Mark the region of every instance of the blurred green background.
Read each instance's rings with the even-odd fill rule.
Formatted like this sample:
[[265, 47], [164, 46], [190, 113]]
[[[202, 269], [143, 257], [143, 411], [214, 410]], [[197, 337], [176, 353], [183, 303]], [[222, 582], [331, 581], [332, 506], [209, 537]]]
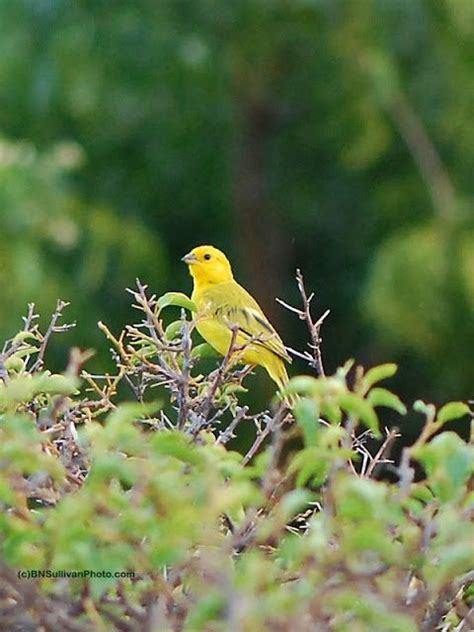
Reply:
[[[68, 314], [79, 326], [52, 345], [52, 361], [64, 367], [66, 347], [75, 344], [99, 349], [99, 364], [108, 347], [95, 323], [101, 318], [115, 331], [135, 317], [126, 290], [137, 276], [159, 294], [169, 290], [190, 291], [191, 283], [180, 257], [198, 243], [212, 243], [228, 252], [239, 280], [254, 293], [289, 345], [302, 350], [307, 339], [304, 325], [273, 300], [277, 296], [293, 304], [299, 303], [293, 271], [300, 266], [315, 297], [315, 314], [332, 309], [323, 331], [325, 367], [330, 372], [350, 356], [365, 365], [394, 360], [402, 365], [394, 386], [407, 401], [418, 396], [437, 401], [472, 396], [474, 329], [474, 177], [474, 3], [470, 0], [199, 0], [191, 3], [179, 0], [1, 0], [0, 13], [0, 338], [15, 334], [28, 302], [34, 301], [45, 320], [59, 297], [72, 302]], [[270, 396], [273, 387], [263, 374], [259, 379], [261, 398]], [[295, 362], [293, 372], [304, 369]]]

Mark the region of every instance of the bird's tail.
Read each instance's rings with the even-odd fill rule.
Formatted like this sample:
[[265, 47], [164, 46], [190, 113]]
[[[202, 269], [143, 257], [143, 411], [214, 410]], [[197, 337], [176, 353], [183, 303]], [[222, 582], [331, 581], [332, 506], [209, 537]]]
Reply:
[[[279, 357], [276, 362], [267, 367], [268, 372], [273, 381], [277, 384], [280, 393], [282, 393], [289, 382], [289, 377], [284, 362]], [[292, 394], [285, 396], [281, 395], [281, 399], [287, 404], [291, 410], [299, 400], [299, 396]]]

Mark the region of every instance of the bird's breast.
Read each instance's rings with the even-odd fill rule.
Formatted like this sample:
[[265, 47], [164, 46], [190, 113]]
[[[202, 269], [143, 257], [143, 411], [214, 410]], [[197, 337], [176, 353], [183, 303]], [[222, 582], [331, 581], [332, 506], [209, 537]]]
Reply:
[[206, 317], [203, 315], [197, 319], [196, 327], [200, 335], [213, 347], [222, 355], [226, 354], [229, 348], [232, 336], [232, 332], [212, 317]]

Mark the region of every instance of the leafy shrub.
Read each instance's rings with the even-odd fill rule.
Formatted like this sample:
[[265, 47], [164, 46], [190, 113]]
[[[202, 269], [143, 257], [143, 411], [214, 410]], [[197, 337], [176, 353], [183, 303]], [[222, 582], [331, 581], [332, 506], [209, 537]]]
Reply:
[[[22, 331], [4, 345], [0, 358], [0, 535], [3, 560], [0, 567], [1, 628], [21, 630], [273, 630], [398, 631], [467, 630], [473, 628], [472, 591], [473, 494], [471, 488], [474, 448], [444, 425], [471, 413], [465, 403], [453, 402], [439, 408], [418, 401], [414, 408], [427, 419], [415, 444], [404, 448], [399, 466], [388, 455], [400, 436], [396, 430], [381, 430], [377, 409], [383, 405], [401, 416], [408, 412], [398, 397], [379, 383], [395, 374], [396, 366], [388, 363], [365, 371], [349, 362], [332, 376], [325, 376], [319, 349], [320, 321], [313, 323], [301, 280], [305, 308], [298, 313], [309, 322], [314, 355], [303, 353], [320, 374], [294, 377], [284, 395], [297, 399], [293, 413], [276, 397], [271, 409], [254, 415], [238, 402], [249, 368], [234, 367], [231, 353], [207, 375], [201, 372], [203, 359], [213, 354], [207, 344], [192, 345], [194, 306], [186, 296], [172, 292], [158, 299], [139, 283], [132, 295], [143, 320], [115, 336], [103, 323], [99, 324], [111, 345], [116, 368], [112, 374], [93, 376], [82, 368], [91, 354], [74, 349], [64, 374], [51, 374], [43, 363], [50, 335], [67, 328], [59, 323], [65, 304], [59, 303], [47, 332], [41, 334], [31, 305]], [[228, 448], [231, 438], [248, 427], [256, 430], [252, 444], [244, 456]], [[161, 312], [171, 306], [182, 308], [181, 317], [165, 327]]]

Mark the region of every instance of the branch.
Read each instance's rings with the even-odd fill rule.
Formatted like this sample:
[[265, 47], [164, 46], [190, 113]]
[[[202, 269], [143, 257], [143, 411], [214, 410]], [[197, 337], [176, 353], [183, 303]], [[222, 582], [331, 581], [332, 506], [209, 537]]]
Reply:
[[403, 92], [399, 89], [386, 105], [386, 109], [404, 140], [426, 184], [431, 197], [433, 206], [441, 218], [450, 219], [457, 205], [456, 195], [453, 184], [437, 150], [430, 138], [422, 121]]
[[287, 349], [294, 355], [306, 360], [317, 372], [318, 376], [324, 377], [325, 373], [322, 359], [321, 346], [322, 340], [320, 335], [320, 331], [323, 323], [331, 311], [327, 309], [318, 320], [314, 323], [311, 313], [310, 304], [314, 296], [312, 292], [308, 297], [304, 284], [303, 276], [299, 268], [296, 273], [297, 284], [303, 303], [303, 309], [296, 308], [277, 298], [277, 302], [287, 309], [297, 314], [300, 319], [305, 321], [309, 331], [311, 340], [309, 346], [311, 350], [311, 354], [307, 352], [301, 353], [290, 348]]
[[232, 421], [226, 429], [220, 433], [218, 438], [216, 442], [218, 444], [225, 445], [229, 441], [235, 436], [234, 432], [238, 424], [244, 419], [245, 419], [249, 408], [245, 406], [238, 409]]
[[225, 374], [229, 366], [232, 354], [236, 351], [236, 343], [239, 327], [235, 325], [231, 327], [232, 333], [231, 339], [228, 350], [215, 374], [214, 378], [208, 390], [205, 398], [200, 408], [200, 412], [206, 419], [211, 409], [214, 398], [219, 387], [222, 383]]
[[51, 335], [55, 333], [63, 332], [75, 327], [75, 323], [67, 324], [59, 326], [56, 324], [61, 317], [63, 311], [70, 303], [58, 299], [56, 308], [52, 316], [46, 333], [42, 336], [39, 333], [40, 337], [41, 343], [36, 360], [29, 370], [29, 373], [33, 373], [43, 367], [44, 361], [44, 357]]
[[374, 457], [370, 456], [370, 462], [364, 475], [366, 478], [370, 478], [375, 472], [378, 466], [384, 463], [390, 463], [394, 462], [387, 458], [391, 448], [395, 439], [401, 436], [396, 429], [392, 429], [389, 431], [385, 427], [386, 438], [375, 455]]
[[[393, 86], [381, 99], [381, 105], [391, 118], [398, 131], [405, 142], [412, 157], [427, 187], [434, 208], [440, 217], [446, 220], [451, 220], [458, 204], [456, 192], [448, 172], [434, 144], [431, 139], [423, 122], [411, 104], [404, 91], [398, 86]], [[376, 85], [379, 72], [378, 65], [374, 63], [372, 55], [367, 51], [357, 51], [355, 57], [363, 70], [372, 80]]]
[[287, 409], [285, 405], [281, 405], [273, 417], [266, 417], [267, 422], [264, 429], [257, 432], [257, 436], [254, 442], [244, 457], [242, 463], [243, 466], [247, 465], [255, 455], [266, 438], [273, 432], [279, 428], [286, 417]]
[[[4, 383], [8, 377], [8, 372], [5, 366], [5, 361], [16, 353], [25, 343], [24, 337], [20, 335], [11, 340], [6, 341], [0, 354], [0, 378]], [[33, 302], [28, 305], [27, 317], [23, 317], [24, 325], [21, 334], [30, 333], [36, 335], [35, 329], [37, 328], [37, 325], [33, 326], [33, 321], [37, 319], [38, 315], [34, 313], [35, 305]]]

